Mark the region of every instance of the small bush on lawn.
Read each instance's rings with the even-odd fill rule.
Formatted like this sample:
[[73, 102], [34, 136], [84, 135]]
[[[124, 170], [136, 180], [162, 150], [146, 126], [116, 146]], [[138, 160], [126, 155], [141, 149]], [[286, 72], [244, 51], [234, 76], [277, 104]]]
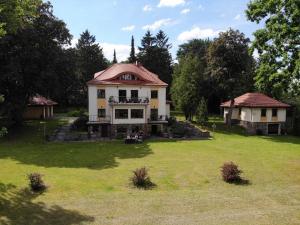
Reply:
[[42, 178], [42, 175], [38, 173], [32, 173], [28, 175], [29, 183], [29, 185], [32, 191], [36, 192], [40, 192], [46, 190], [47, 187], [44, 182]]
[[224, 181], [230, 183], [238, 183], [242, 181], [242, 177], [241, 179], [240, 175], [242, 172], [243, 171], [239, 170], [237, 165], [232, 162], [226, 162], [228, 163], [223, 163], [225, 164], [221, 167], [221, 171], [222, 175]]
[[154, 185], [151, 181], [150, 177], [149, 177], [147, 168], [143, 167], [141, 168], [139, 168], [133, 171], [133, 178], [132, 176], [131, 180], [133, 184], [133, 185], [139, 188], [143, 188], [145, 189], [153, 187]]

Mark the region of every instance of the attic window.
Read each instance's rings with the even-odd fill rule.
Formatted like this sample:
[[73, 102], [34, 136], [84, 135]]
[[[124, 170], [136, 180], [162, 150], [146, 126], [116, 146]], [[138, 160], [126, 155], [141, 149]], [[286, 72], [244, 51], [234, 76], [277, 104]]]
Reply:
[[117, 79], [122, 80], [139, 80], [139, 78], [132, 74], [124, 74], [122, 75]]

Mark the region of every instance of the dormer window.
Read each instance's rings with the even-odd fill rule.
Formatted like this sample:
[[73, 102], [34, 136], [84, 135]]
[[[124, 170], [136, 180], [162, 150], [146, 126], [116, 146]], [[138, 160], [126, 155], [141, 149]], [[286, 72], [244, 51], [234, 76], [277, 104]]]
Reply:
[[122, 75], [117, 79], [122, 80], [138, 80], [140, 79], [136, 76], [132, 74], [124, 74]]

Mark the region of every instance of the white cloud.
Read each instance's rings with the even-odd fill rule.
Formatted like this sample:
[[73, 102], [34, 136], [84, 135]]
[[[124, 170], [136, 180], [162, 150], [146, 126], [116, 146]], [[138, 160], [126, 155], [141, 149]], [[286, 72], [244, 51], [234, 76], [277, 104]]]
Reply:
[[151, 5], [146, 5], [143, 7], [143, 11], [152, 11], [152, 9]]
[[180, 13], [182, 14], [186, 14], [190, 12], [190, 9], [188, 8], [183, 9]]
[[214, 30], [210, 28], [204, 29], [202, 29], [198, 27], [194, 27], [194, 28], [188, 31], [185, 31], [179, 34], [180, 35], [176, 38], [180, 41], [183, 42], [194, 39], [207, 38], [211, 38], [218, 35], [219, 32], [222, 32], [219, 30]]
[[156, 6], [161, 7], [174, 7], [179, 5], [183, 5], [185, 4], [185, 0], [160, 0], [159, 4]]
[[[128, 58], [130, 53], [131, 47], [130, 45], [118, 44], [109, 43], [105, 42], [101, 43], [97, 42], [103, 50], [104, 56], [108, 59], [112, 61], [113, 59], [113, 53], [114, 49], [116, 50], [116, 54], [118, 62], [124, 61]], [[71, 40], [71, 45], [67, 46], [65, 46], [65, 48], [76, 47], [76, 45], [78, 41], [79, 40], [75, 38]], [[136, 47], [135, 52], [138, 53], [138, 49]]]
[[240, 20], [241, 19], [241, 15], [239, 14], [237, 14], [234, 18], [234, 20]]
[[134, 25], [131, 25], [123, 27], [120, 29], [123, 31], [130, 31], [134, 30], [135, 26]]
[[163, 19], [156, 21], [152, 24], [149, 24], [142, 27], [142, 29], [147, 30], [155, 30], [160, 28], [160, 27], [168, 25], [172, 23], [172, 20], [169, 18], [165, 19]]

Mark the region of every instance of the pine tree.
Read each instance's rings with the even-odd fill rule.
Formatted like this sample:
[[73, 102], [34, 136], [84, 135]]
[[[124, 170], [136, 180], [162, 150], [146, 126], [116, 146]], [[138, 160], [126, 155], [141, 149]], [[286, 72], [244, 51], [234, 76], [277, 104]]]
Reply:
[[200, 103], [197, 108], [196, 115], [196, 116], [197, 123], [201, 123], [199, 124], [204, 125], [208, 120], [208, 115], [207, 104], [204, 98], [202, 96]]
[[136, 62], [135, 47], [134, 41], [134, 37], [132, 35], [131, 42], [131, 50], [130, 55], [128, 59], [129, 64], [130, 63], [134, 63]]
[[116, 52], [114, 48], [113, 59], [112, 63], [113, 61], [113, 63], [117, 63]]

